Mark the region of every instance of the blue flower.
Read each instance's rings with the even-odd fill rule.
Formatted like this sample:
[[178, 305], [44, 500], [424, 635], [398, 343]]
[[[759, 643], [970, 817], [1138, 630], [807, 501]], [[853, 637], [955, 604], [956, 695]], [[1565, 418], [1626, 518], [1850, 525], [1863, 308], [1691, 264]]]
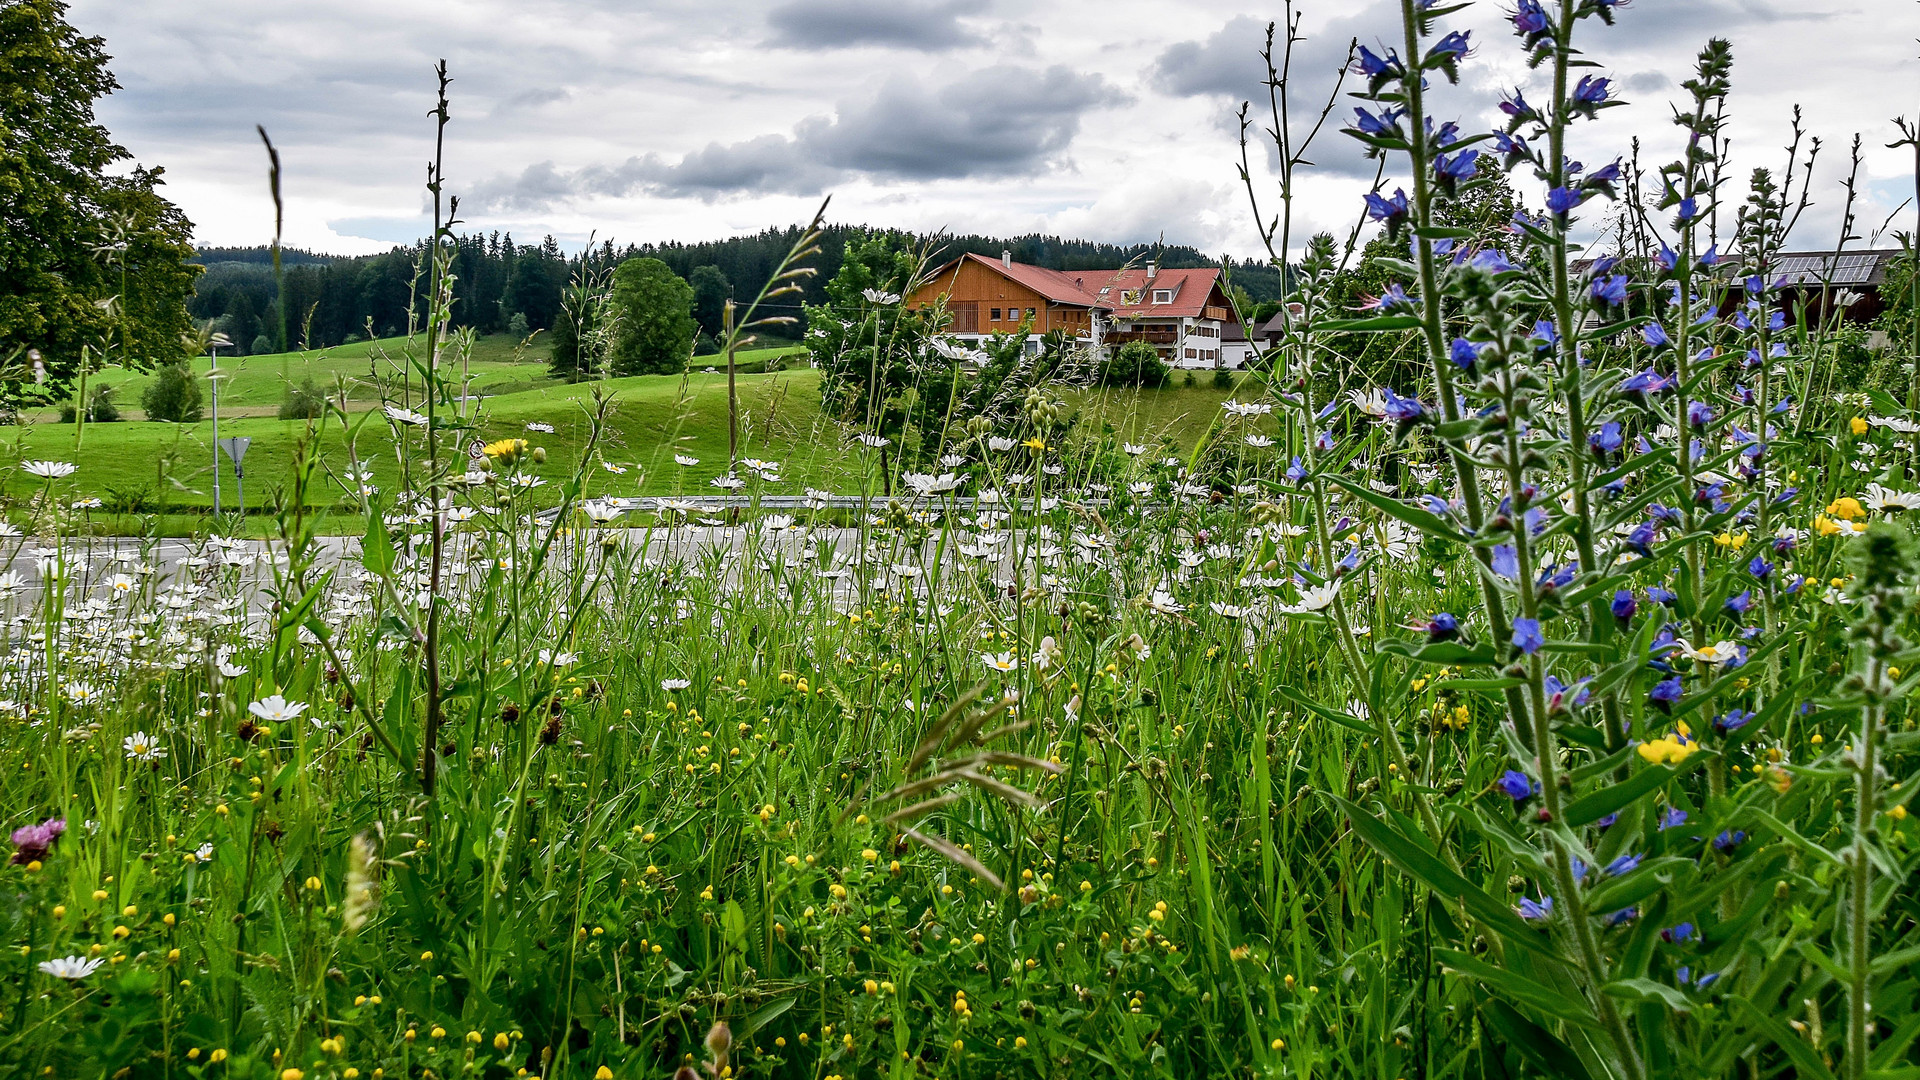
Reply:
[[1570, 687], [1554, 676], [1548, 674], [1543, 681], [1543, 688], [1547, 691], [1549, 712], [1557, 714], [1569, 708], [1581, 708], [1590, 700], [1589, 680], [1583, 678]]
[[1362, 305], [1364, 309], [1386, 312], [1403, 307], [1411, 309], [1416, 306], [1417, 301], [1406, 293], [1402, 285], [1395, 283], [1389, 285], [1380, 296]]
[[1400, 396], [1389, 388], [1382, 388], [1386, 404], [1384, 418], [1400, 423], [1411, 423], [1425, 415], [1425, 409], [1417, 399]]
[[1384, 136], [1397, 134], [1397, 122], [1401, 115], [1399, 111], [1391, 108], [1385, 109], [1377, 116], [1365, 109], [1357, 107], [1353, 127], [1365, 135]]
[[1746, 839], [1747, 835], [1744, 830], [1728, 830], [1721, 833], [1713, 839], [1713, 847], [1720, 852], [1729, 852], [1741, 844]]
[[1763, 556], [1756, 554], [1751, 560], [1747, 567], [1749, 573], [1758, 580], [1764, 581], [1770, 576], [1774, 569], [1774, 564], [1765, 560]]
[[1630, 872], [1638, 867], [1644, 856], [1636, 854], [1624, 854], [1612, 860], [1606, 867], [1605, 872], [1610, 876], [1619, 876]]
[[1631, 590], [1618, 590], [1613, 598], [1610, 607], [1611, 613], [1623, 627], [1638, 613], [1638, 602]]
[[1539, 792], [1539, 785], [1524, 773], [1509, 768], [1494, 784], [1517, 803], [1523, 802]]
[[1491, 553], [1491, 569], [1497, 574], [1510, 580], [1517, 579], [1519, 573], [1516, 550], [1513, 545], [1502, 544], [1494, 547]]
[[1604, 925], [1610, 928], [1617, 927], [1630, 921], [1638, 916], [1637, 907], [1630, 906], [1607, 915], [1604, 919]]
[[1648, 587], [1647, 594], [1650, 601], [1656, 603], [1669, 606], [1675, 605], [1678, 598], [1676, 593], [1658, 585]]
[[1674, 676], [1657, 683], [1649, 693], [1649, 701], [1663, 712], [1670, 711], [1671, 707], [1682, 698], [1682, 684], [1679, 676]]
[[1465, 56], [1470, 51], [1469, 32], [1454, 31], [1448, 34], [1435, 44], [1428, 54], [1429, 58], [1444, 57], [1455, 60]]
[[1609, 78], [1600, 76], [1588, 75], [1582, 77], [1573, 92], [1572, 99], [1576, 106], [1594, 107], [1607, 101], [1609, 96]]
[[1299, 484], [1307, 477], [1308, 473], [1299, 456], [1293, 456], [1290, 466], [1286, 471], [1285, 476], [1292, 483]]
[[1616, 811], [1603, 816], [1595, 821], [1594, 824], [1597, 828], [1604, 830], [1612, 826], [1617, 823], [1620, 813]]
[[1699, 216], [1698, 201], [1692, 197], [1681, 198], [1678, 204], [1677, 215], [1678, 220], [1682, 223], [1688, 222]]
[[1687, 408], [1687, 416], [1689, 424], [1696, 426], [1703, 426], [1711, 422], [1715, 416], [1715, 411], [1709, 403], [1695, 400], [1689, 402]]
[[1516, 32], [1529, 40], [1529, 45], [1535, 39], [1548, 33], [1552, 25], [1548, 15], [1542, 8], [1538, 0], [1519, 0], [1511, 18]]
[[1752, 589], [1750, 588], [1727, 599], [1724, 606], [1727, 611], [1737, 617], [1745, 614], [1751, 606], [1753, 601]]
[[1513, 633], [1512, 646], [1523, 655], [1531, 655], [1539, 650], [1545, 642], [1538, 619], [1522, 617], [1513, 620]]
[[1528, 921], [1543, 922], [1550, 918], [1553, 908], [1553, 899], [1549, 896], [1542, 896], [1538, 902], [1526, 897], [1522, 897], [1515, 908], [1520, 917]]
[[1656, 349], [1663, 348], [1671, 343], [1671, 339], [1661, 325], [1657, 323], [1649, 323], [1642, 327], [1641, 336], [1646, 344]]
[[1558, 341], [1558, 336], [1552, 321], [1546, 319], [1536, 320], [1532, 332], [1528, 335], [1528, 340], [1537, 343], [1538, 348], [1549, 348]]
[[1688, 819], [1688, 814], [1685, 810], [1675, 807], [1669, 806], [1660, 816], [1657, 827], [1661, 832], [1684, 824]]
[[1485, 346], [1475, 344], [1464, 338], [1456, 337], [1450, 347], [1450, 358], [1453, 363], [1464, 371], [1472, 372], [1476, 362]]
[[1403, 189], [1397, 189], [1391, 198], [1383, 197], [1376, 192], [1368, 192], [1365, 198], [1369, 217], [1374, 220], [1386, 222], [1391, 226], [1407, 217], [1410, 209], [1408, 199]]
[[1591, 295], [1597, 303], [1607, 306], [1620, 306], [1626, 302], [1629, 277], [1625, 275], [1596, 276], [1591, 285]]
[[1596, 456], [1607, 456], [1619, 450], [1624, 444], [1624, 436], [1621, 424], [1617, 421], [1607, 421], [1597, 429], [1589, 433], [1589, 447]]
[[1452, 155], [1438, 155], [1435, 159], [1435, 171], [1444, 183], [1450, 184], [1473, 178], [1478, 172], [1478, 150], [1468, 149]]
[[1626, 536], [1625, 543], [1628, 549], [1644, 557], [1652, 557], [1652, 544], [1657, 541], [1659, 532], [1657, 524], [1649, 520], [1637, 526]]
[[1552, 188], [1548, 193], [1546, 200], [1547, 208], [1556, 215], [1564, 215], [1579, 206], [1583, 199], [1582, 192], [1565, 186]]
[[1502, 101], [1500, 107], [1503, 112], [1510, 117], [1515, 125], [1525, 120], [1537, 118], [1537, 111], [1525, 101], [1523, 96], [1517, 89], [1511, 97]]
[[1663, 929], [1660, 933], [1662, 940], [1668, 943], [1681, 943], [1691, 939], [1695, 930], [1694, 925], [1690, 922], [1683, 922], [1675, 926]]
[[1742, 727], [1751, 721], [1756, 714], [1750, 711], [1745, 712], [1735, 707], [1713, 722], [1713, 726], [1717, 732], [1723, 735]]
[[1377, 57], [1364, 45], [1359, 47], [1359, 55], [1355, 67], [1356, 72], [1370, 79], [1397, 78], [1404, 73], [1403, 65], [1394, 51], [1388, 50], [1386, 58]]
[[1456, 616], [1446, 612], [1439, 612], [1430, 619], [1426, 627], [1429, 640], [1433, 642], [1443, 642], [1455, 639], [1459, 633], [1459, 622]]
[[1503, 252], [1496, 248], [1486, 248], [1476, 253], [1468, 263], [1472, 268], [1489, 274], [1496, 274], [1512, 272], [1516, 269]]

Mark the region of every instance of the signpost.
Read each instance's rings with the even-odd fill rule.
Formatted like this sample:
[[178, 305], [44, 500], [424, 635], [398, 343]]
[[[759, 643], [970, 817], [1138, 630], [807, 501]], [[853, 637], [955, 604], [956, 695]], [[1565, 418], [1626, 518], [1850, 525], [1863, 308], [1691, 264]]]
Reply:
[[244, 495], [244, 474], [242, 462], [250, 443], [250, 437], [229, 437], [215, 440], [217, 445], [233, 463], [236, 480], [238, 504], [238, 513], [244, 517], [245, 508]]

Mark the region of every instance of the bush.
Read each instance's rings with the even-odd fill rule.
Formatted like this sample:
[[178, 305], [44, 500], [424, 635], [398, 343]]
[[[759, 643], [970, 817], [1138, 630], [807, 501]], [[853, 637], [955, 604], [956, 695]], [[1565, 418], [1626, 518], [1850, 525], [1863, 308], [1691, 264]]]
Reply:
[[286, 399], [276, 412], [280, 420], [313, 419], [323, 415], [326, 407], [326, 395], [316, 387], [312, 379], [308, 378], [300, 386], [290, 388]]
[[1149, 343], [1142, 341], [1130, 341], [1121, 346], [1102, 366], [1101, 381], [1103, 385], [1121, 387], [1132, 386], [1154, 388], [1162, 387], [1168, 382], [1170, 370], [1167, 364], [1160, 360], [1156, 349]]
[[[119, 422], [122, 418], [117, 408], [112, 402], [113, 390], [112, 386], [96, 386], [89, 396], [90, 402], [87, 412], [88, 421], [94, 423], [104, 423]], [[70, 401], [60, 407], [60, 423], [74, 423], [76, 419], [76, 410], [74, 404]]]
[[1224, 368], [1216, 369], [1212, 377], [1212, 385], [1215, 390], [1231, 391], [1234, 386], [1234, 378], [1232, 372]]
[[162, 367], [142, 396], [142, 406], [148, 420], [176, 423], [196, 423], [202, 418], [202, 393], [196, 378], [183, 362]]
[[266, 355], [277, 351], [271, 338], [264, 333], [255, 336], [249, 347], [249, 355]]

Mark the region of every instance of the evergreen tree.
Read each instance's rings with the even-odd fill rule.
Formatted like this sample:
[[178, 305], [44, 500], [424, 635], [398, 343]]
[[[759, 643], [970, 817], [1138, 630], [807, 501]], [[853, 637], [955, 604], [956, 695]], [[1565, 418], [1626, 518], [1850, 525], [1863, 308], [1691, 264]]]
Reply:
[[723, 336], [723, 310], [730, 293], [730, 284], [725, 274], [715, 265], [708, 264], [695, 267], [688, 279], [693, 291], [693, 314], [702, 331], [717, 341]]

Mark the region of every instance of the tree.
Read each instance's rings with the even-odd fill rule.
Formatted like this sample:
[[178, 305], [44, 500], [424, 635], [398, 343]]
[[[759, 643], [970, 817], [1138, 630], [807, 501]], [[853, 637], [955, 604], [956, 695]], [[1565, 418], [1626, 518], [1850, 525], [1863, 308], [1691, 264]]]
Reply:
[[178, 423], [194, 423], [200, 421], [202, 397], [198, 381], [184, 362], [175, 362], [162, 366], [142, 395], [141, 404], [148, 420]]
[[162, 169], [137, 167], [116, 176], [107, 170], [131, 157], [94, 118], [94, 101], [118, 88], [100, 37], [84, 37], [65, 20], [66, 0], [16, 0], [0, 7], [0, 222], [0, 357], [22, 348], [39, 348], [55, 381], [66, 382], [77, 373], [82, 353], [113, 353], [113, 362], [141, 366], [178, 357], [180, 336], [192, 328], [186, 306], [198, 268], [190, 265], [192, 225], [176, 207], [160, 195]]
[[703, 333], [717, 341], [723, 338], [724, 305], [730, 296], [731, 286], [726, 276], [716, 265], [703, 265], [694, 268], [688, 280], [693, 290], [693, 314]]
[[1135, 340], [1124, 343], [1107, 362], [1101, 372], [1101, 382], [1106, 386], [1158, 388], [1165, 385], [1169, 377], [1169, 367], [1160, 359], [1154, 346], [1144, 341]]
[[685, 369], [698, 328], [691, 312], [694, 295], [692, 287], [658, 259], [634, 258], [621, 263], [613, 274], [612, 306], [620, 322], [611, 353], [611, 368], [618, 375], [679, 373]]
[[823, 371], [822, 392], [827, 409], [840, 417], [860, 423], [873, 423], [890, 436], [897, 433], [905, 415], [898, 402], [912, 381], [913, 360], [921, 355], [927, 331], [923, 317], [898, 303], [875, 303], [868, 294], [899, 297], [908, 292], [920, 262], [909, 234], [879, 230], [858, 230], [848, 235], [841, 264], [826, 287], [827, 304], [805, 306], [806, 328], [805, 344], [815, 364]]

